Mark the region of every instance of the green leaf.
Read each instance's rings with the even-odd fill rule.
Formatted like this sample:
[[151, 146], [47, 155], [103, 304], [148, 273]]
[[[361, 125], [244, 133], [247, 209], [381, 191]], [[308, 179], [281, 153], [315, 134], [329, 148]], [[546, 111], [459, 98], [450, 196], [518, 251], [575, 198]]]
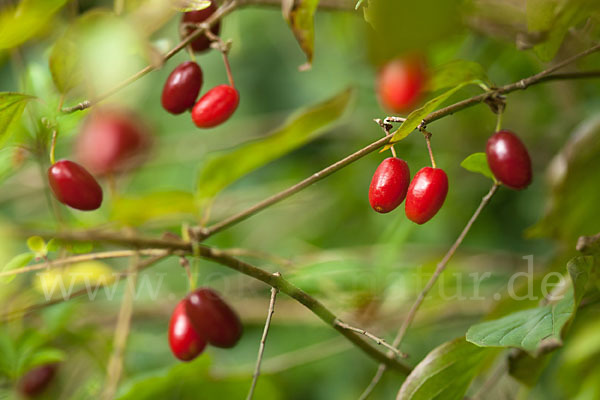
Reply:
[[551, 28], [555, 18], [555, 11], [558, 1], [556, 0], [527, 0], [526, 7], [527, 28], [531, 32], [541, 31], [541, 32], [549, 30]]
[[47, 252], [46, 244], [43, 238], [39, 236], [32, 236], [27, 239], [27, 245], [30, 250], [40, 256], [44, 256], [48, 253]]
[[486, 177], [496, 181], [494, 176], [490, 169], [487, 161], [486, 154], [482, 152], [478, 152], [470, 155], [463, 160], [460, 165], [467, 170], [471, 172], [483, 174]]
[[440, 66], [434, 69], [428, 85], [428, 90], [435, 91], [450, 87], [454, 87], [464, 83], [482, 83], [488, 85], [492, 85], [482, 66], [478, 63], [472, 61], [462, 60], [456, 60]]
[[[407, 118], [395, 133], [390, 143], [395, 143], [407, 137], [412, 131], [416, 129], [425, 117], [435, 110], [456, 92], [469, 84], [475, 82], [465, 82], [441, 94], [428, 102], [420, 108], [415, 110], [409, 114]], [[392, 145], [387, 145], [382, 151], [389, 149]]]
[[[35, 256], [34, 254], [30, 253], [23, 253], [14, 257], [6, 264], [2, 270], [2, 272], [7, 272], [12, 270], [21, 268], [27, 265]], [[7, 275], [9, 276], [0, 277], [0, 282], [4, 283], [8, 283], [12, 281], [17, 275]]]
[[93, 248], [93, 243], [85, 241], [65, 241], [67, 240], [53, 238], [47, 243], [46, 247], [47, 251], [51, 252], [55, 252], [64, 249], [72, 253], [77, 254], [83, 254], [91, 252]]
[[307, 58], [308, 67], [312, 64], [314, 49], [314, 15], [318, 6], [319, 0], [296, 0], [289, 3], [290, 7], [287, 9], [284, 8], [284, 17], [286, 20]]
[[12, 133], [11, 129], [11, 125], [20, 118], [24, 110], [26, 103], [35, 97], [24, 94], [9, 92], [0, 92], [0, 147], [8, 140]]
[[4, 7], [0, 15], [0, 49], [8, 49], [16, 47], [30, 39], [46, 27], [57, 11], [65, 5], [68, 0], [22, 0], [17, 7]]
[[577, 257], [568, 262], [567, 267], [570, 279], [565, 285], [559, 286], [561, 293], [553, 292], [553, 298], [561, 298], [546, 305], [513, 313], [499, 319], [485, 322], [471, 326], [467, 332], [466, 337], [468, 341], [482, 347], [512, 347], [524, 350], [534, 356], [551, 351], [562, 345], [563, 331], [573, 318], [583, 295], [593, 262], [593, 257]]
[[121, 222], [127, 225], [139, 225], [151, 220], [170, 218], [175, 218], [184, 215], [198, 216], [198, 209], [193, 194], [181, 191], [167, 191], [165, 192], [158, 192], [138, 197], [122, 197], [115, 200], [112, 212], [112, 218]]
[[321, 135], [327, 127], [342, 116], [352, 97], [353, 91], [349, 89], [322, 103], [313, 106], [293, 116], [279, 128], [263, 139], [245, 144], [238, 148], [225, 154], [210, 159], [201, 169], [197, 183], [197, 190], [198, 198], [202, 201], [212, 198], [224, 188], [241, 177], [301, 146]]
[[207, 8], [211, 5], [211, 1], [207, 0], [177, 0], [173, 2], [172, 7], [176, 10], [180, 12], [184, 12], [197, 11], [202, 10]]
[[474, 377], [478, 374], [484, 361], [496, 351], [476, 346], [467, 342], [462, 337], [443, 344], [431, 351], [413, 370], [404, 382], [396, 400], [458, 400], [462, 399]]
[[28, 371], [36, 367], [48, 364], [58, 363], [66, 359], [66, 353], [61, 350], [54, 348], [42, 348], [37, 350], [30, 356], [27, 359], [23, 364], [22, 369], [23, 372]]

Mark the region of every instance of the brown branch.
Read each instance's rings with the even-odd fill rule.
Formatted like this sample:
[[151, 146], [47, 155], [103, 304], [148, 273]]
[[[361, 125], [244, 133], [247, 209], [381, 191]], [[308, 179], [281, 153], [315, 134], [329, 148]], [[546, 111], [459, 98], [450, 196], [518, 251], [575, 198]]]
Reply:
[[406, 358], [407, 356], [400, 351], [395, 347], [383, 339], [378, 337], [375, 335], [363, 329], [354, 327], [350, 325], [338, 320], [336, 324], [341, 327], [360, 334], [365, 336], [372, 340], [379, 345], [381, 345], [388, 349], [394, 355], [398, 357]]
[[[398, 332], [392, 344], [395, 349], [399, 347], [408, 329], [412, 323], [418, 310], [429, 292], [441, 274], [446, 268], [448, 263], [470, 230], [472, 226], [498, 189], [499, 185], [494, 183], [487, 194], [483, 197], [479, 205], [454, 243], [446, 253], [443, 258], [437, 265], [434, 273], [420, 293], [411, 307]], [[359, 399], [366, 399], [370, 394], [381, 378], [387, 367], [380, 363], [377, 373]]]

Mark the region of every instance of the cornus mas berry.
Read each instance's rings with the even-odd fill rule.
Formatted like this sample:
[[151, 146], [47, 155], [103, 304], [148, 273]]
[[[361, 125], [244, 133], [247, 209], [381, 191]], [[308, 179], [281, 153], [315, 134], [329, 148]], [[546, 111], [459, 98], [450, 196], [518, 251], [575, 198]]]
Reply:
[[504, 130], [496, 133], [489, 138], [486, 147], [486, 157], [491, 170], [496, 178], [505, 185], [510, 188], [517, 190], [521, 190], [527, 187], [532, 181], [532, 172], [531, 161], [527, 149], [518, 137], [514, 133]]
[[203, 81], [203, 75], [200, 67], [196, 62], [188, 61], [177, 66], [168, 77], [165, 83], [162, 94], [161, 102], [164, 109], [173, 114], [180, 114], [193, 107], [201, 88]]
[[34, 397], [40, 395], [49, 385], [56, 374], [57, 366], [56, 364], [47, 364], [37, 367], [36, 367], [29, 371], [19, 380], [18, 387], [20, 393], [25, 397]]
[[236, 313], [227, 305], [215, 291], [207, 288], [200, 288], [189, 294], [185, 299], [185, 305], [186, 311], [195, 330], [203, 335], [209, 344], [217, 347], [228, 348], [233, 347], [241, 337], [243, 328], [240, 320]]
[[[183, 24], [195, 24], [204, 22], [207, 19], [217, 10], [215, 3], [211, 2], [210, 6], [202, 10], [192, 11], [184, 13], [181, 22]], [[202, 34], [191, 43], [192, 49], [196, 52], [204, 52], [210, 48], [211, 41], [206, 35]], [[180, 29], [182, 39], [196, 30], [193, 26], [187, 26], [183, 29]], [[219, 35], [220, 31], [220, 21], [217, 21], [210, 29], [213, 34]]]
[[142, 163], [148, 152], [151, 141], [148, 127], [144, 124], [138, 116], [130, 112], [110, 108], [97, 110], [92, 113], [85, 122], [75, 144], [75, 152], [79, 161], [95, 174], [102, 175], [119, 172], [134, 168]]
[[379, 72], [377, 82], [377, 91], [379, 100], [383, 107], [391, 111], [398, 113], [409, 111], [415, 106], [421, 97], [426, 83], [426, 75], [425, 70], [421, 61], [417, 59], [394, 59], [385, 64]]
[[387, 213], [393, 210], [402, 203], [406, 196], [408, 187], [410, 182], [410, 173], [408, 165], [404, 160], [395, 157], [391, 157], [382, 161], [374, 173], [369, 189], [369, 201], [373, 209], [380, 213]]
[[412, 221], [418, 224], [422, 224], [430, 220], [437, 213], [444, 203], [448, 190], [448, 181], [446, 173], [442, 169], [429, 167], [424, 167], [414, 177], [410, 184], [406, 198], [405, 208], [406, 216]]
[[211, 89], [202, 96], [195, 105], [192, 110], [192, 121], [200, 128], [208, 128], [216, 126], [226, 121], [235, 111], [239, 103], [239, 92], [233, 87], [228, 85], [222, 84]]
[[206, 346], [206, 340], [193, 327], [185, 309], [185, 300], [181, 300], [177, 305], [172, 314], [168, 331], [168, 338], [170, 347], [173, 354], [179, 359], [183, 361], [189, 361], [201, 354]]
[[48, 178], [51, 189], [58, 200], [62, 203], [79, 210], [89, 211], [99, 208], [102, 202], [103, 196], [102, 189], [94, 177], [84, 168], [80, 165], [71, 161], [65, 160], [61, 160], [52, 165], [48, 170]]

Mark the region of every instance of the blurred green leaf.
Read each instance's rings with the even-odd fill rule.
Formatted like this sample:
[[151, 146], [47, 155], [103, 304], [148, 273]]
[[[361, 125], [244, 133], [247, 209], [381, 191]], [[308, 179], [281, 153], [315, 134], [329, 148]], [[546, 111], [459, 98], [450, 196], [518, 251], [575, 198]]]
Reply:
[[314, 49], [314, 15], [318, 6], [319, 0], [297, 0], [289, 2], [290, 8], [288, 9], [284, 8], [284, 16], [304, 53], [306, 54], [308, 65], [312, 64]]
[[435, 91], [459, 85], [466, 82], [481, 83], [488, 85], [492, 85], [482, 66], [478, 63], [472, 61], [462, 60], [455, 60], [435, 68], [431, 73], [431, 77], [428, 86], [428, 90]]
[[27, 245], [30, 250], [40, 256], [44, 256], [48, 253], [47, 252], [46, 244], [43, 238], [39, 236], [32, 236], [27, 239]]
[[[418, 127], [424, 118], [429, 114], [434, 111], [449, 98], [459, 90], [464, 87], [473, 82], [465, 82], [443, 93], [429, 101], [426, 104], [410, 113], [406, 119], [395, 133], [390, 143], [395, 143], [405, 138]], [[390, 148], [391, 144], [385, 146], [382, 152]]]
[[172, 5], [174, 9], [180, 12], [184, 12], [197, 11], [207, 8], [211, 5], [211, 0], [172, 0]]
[[462, 337], [443, 344], [431, 351], [413, 370], [404, 382], [396, 400], [462, 400], [474, 377], [478, 374], [485, 359], [494, 354], [493, 350], [479, 347], [467, 342]]
[[478, 152], [470, 155], [463, 160], [460, 165], [467, 170], [471, 172], [483, 174], [486, 177], [496, 181], [494, 176], [490, 169], [487, 161], [486, 154], [482, 152]]
[[482, 347], [515, 347], [526, 351], [535, 356], [553, 350], [557, 347], [562, 345], [563, 330], [574, 317], [584, 292], [593, 263], [593, 257], [576, 257], [567, 264], [570, 280], [560, 287], [560, 293], [553, 293], [551, 303], [535, 308], [513, 313], [496, 320], [488, 321], [471, 326], [467, 332], [466, 337], [468, 341]]
[[558, 4], [558, 0], [527, 0], [526, 5], [526, 11], [527, 27], [530, 32], [543, 31], [549, 30], [553, 25], [555, 10]]
[[0, 49], [9, 49], [18, 46], [31, 38], [46, 27], [55, 14], [59, 10], [66, 4], [67, 0], [23, 0], [15, 7], [4, 7], [0, 14]]
[[510, 353], [508, 359], [508, 374], [526, 386], [532, 387], [536, 385], [544, 369], [548, 365], [549, 359], [549, 354], [542, 354], [535, 357], [523, 350], [520, 350]]
[[[35, 256], [34, 254], [30, 253], [22, 253], [14, 257], [6, 264], [2, 270], [2, 272], [6, 272], [26, 266]], [[0, 277], [0, 282], [4, 283], [8, 283], [12, 281], [17, 275], [10, 275], [8, 276]]]
[[193, 194], [181, 191], [169, 191], [165, 192], [158, 192], [138, 197], [122, 197], [115, 200], [112, 212], [112, 218], [127, 225], [139, 225], [151, 220], [168, 217], [173, 218], [184, 215], [188, 215], [197, 216], [198, 211]]
[[24, 94], [8, 92], [0, 92], [0, 146], [2, 146], [11, 135], [11, 125], [20, 118], [28, 101], [35, 97]]
[[47, 251], [52, 252], [59, 251], [63, 249], [72, 253], [77, 254], [83, 254], [91, 252], [93, 248], [93, 243], [84, 241], [69, 241], [61, 239], [53, 238], [47, 243], [46, 247]]
[[23, 372], [28, 371], [36, 367], [44, 365], [49, 364], [57, 363], [65, 360], [66, 356], [65, 352], [61, 350], [54, 348], [42, 348], [35, 351], [28, 359], [25, 365], [23, 365]]
[[223, 155], [217, 156], [209, 160], [201, 169], [197, 183], [197, 192], [199, 200], [206, 200], [212, 198], [224, 188], [243, 176], [301, 146], [314, 139], [324, 133], [326, 128], [342, 116], [352, 97], [353, 91], [349, 89], [328, 100], [311, 107], [291, 117], [279, 128], [265, 138], [245, 144], [238, 148]]

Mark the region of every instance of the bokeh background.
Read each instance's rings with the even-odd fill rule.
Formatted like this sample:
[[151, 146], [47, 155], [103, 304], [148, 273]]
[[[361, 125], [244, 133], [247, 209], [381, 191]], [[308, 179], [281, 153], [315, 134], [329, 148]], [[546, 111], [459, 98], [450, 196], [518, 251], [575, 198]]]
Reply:
[[[101, 209], [87, 214], [60, 207], [64, 229], [132, 227], [145, 235], [180, 234], [182, 223], [196, 224], [204, 213], [193, 202], [198, 172], [209, 159], [265, 137], [295, 113], [353, 87], [352, 99], [344, 115], [307, 144], [244, 176], [219, 194], [212, 207], [211, 222], [219, 220], [289, 186], [378, 139], [383, 131], [371, 120], [389, 115], [378, 103], [374, 89], [376, 73], [382, 59], [418, 51], [432, 68], [458, 58], [480, 63], [494, 84], [501, 85], [529, 76], [550, 65], [529, 48], [523, 16], [531, 2], [490, 0], [417, 6], [398, 0], [406, 9], [394, 19], [403, 29], [392, 27], [381, 44], [359, 11], [318, 11], [315, 20], [315, 55], [311, 70], [298, 71], [306, 59], [277, 6], [245, 7], [224, 18], [222, 37], [233, 41], [230, 60], [242, 103], [230, 121], [209, 131], [196, 128], [187, 114], [173, 116], [162, 110], [160, 99], [163, 83], [174, 66], [190, 58], [184, 50], [159, 69], [107, 100], [110, 105], [134, 110], [151, 126], [155, 140], [152, 156], [142, 167], [116, 179], [117, 197], [108, 195]], [[374, 169], [388, 154], [374, 153], [246, 221], [208, 239], [208, 245], [239, 249], [240, 256], [270, 271], [277, 271], [323, 302], [346, 321], [391, 340], [416, 295], [490, 187], [490, 180], [460, 168], [460, 162], [471, 153], [483, 151], [497, 118], [483, 103], [429, 125], [437, 162], [448, 174], [451, 189], [443, 208], [431, 222], [419, 227], [406, 219], [402, 208], [384, 216], [371, 211], [366, 194]], [[600, 160], [595, 156], [600, 148], [600, 81], [592, 80], [549, 82], [508, 95], [503, 127], [515, 131], [529, 148], [534, 168], [534, 183], [521, 193], [502, 188], [474, 226], [440, 283], [444, 291], [432, 290], [402, 347], [412, 366], [439, 344], [464, 334], [469, 326], [491, 315], [501, 315], [538, 303], [508, 299], [506, 283], [513, 273], [528, 270], [524, 256], [532, 255], [536, 277], [550, 271], [564, 272], [578, 236], [600, 232]], [[192, 261], [198, 284], [217, 289], [241, 315], [246, 332], [234, 350], [209, 349], [193, 363], [181, 364], [170, 353], [166, 337], [170, 312], [188, 290], [188, 281], [176, 258], [166, 259], [140, 275], [118, 399], [204, 399], [244, 397], [249, 386], [269, 301], [269, 288], [259, 282], [206, 261]], [[61, 97], [53, 83], [48, 62], [53, 44], [79, 16], [101, 6], [110, 11], [113, 2], [84, 0], [60, 8], [27, 42], [0, 50], [0, 89], [37, 95], [0, 151], [0, 266], [27, 250], [26, 237], [14, 230], [55, 230], [60, 228], [48, 204], [43, 171], [47, 164], [47, 149], [39, 142], [42, 115], [57, 122], [60, 132], [56, 157], [69, 158], [79, 128], [88, 111], [63, 116], [55, 111]], [[32, 357], [62, 358], [57, 378], [41, 399], [97, 399], [102, 390], [124, 284], [119, 283], [113, 296], [101, 290], [96, 299], [80, 298], [2, 322], [0, 330], [0, 396], [15, 399], [14, 383]], [[357, 399], [378, 366], [304, 308], [283, 294], [278, 297], [256, 399]], [[76, 50], [90, 63], [83, 72], [85, 91], [68, 95], [64, 104], [71, 105], [118, 82], [178, 42], [178, 15], [170, 9], [159, 29], [145, 32], [131, 20], [97, 29], [91, 42]], [[530, 389], [505, 376], [485, 398], [591, 399], [600, 398], [597, 325], [598, 307], [586, 307], [579, 313], [566, 345], [553, 354], [538, 383]], [[0, 309], [5, 314], [45, 300], [36, 274], [25, 274], [0, 285]], [[554, 60], [560, 60], [589, 46], [598, 36], [598, 13], [593, 13], [570, 29]], [[395, 146], [399, 156], [407, 161], [413, 173], [430, 163], [422, 135], [414, 133]], [[205, 81], [203, 90], [227, 81], [220, 53], [213, 51], [197, 56]], [[390, 371], [371, 398], [393, 399], [404, 377]], [[125, 1], [125, 17], [153, 10], [156, 2]], [[460, 298], [473, 292], [471, 273], [492, 273], [480, 286], [481, 299]], [[600, 68], [600, 56], [592, 55], [570, 69]], [[450, 103], [482, 92], [481, 88], [469, 86], [452, 97]], [[101, 267], [119, 271], [127, 269], [127, 260], [105, 261]], [[41, 147], [30, 153], [16, 146], [34, 143]], [[3, 13], [11, 11], [11, 1], [3, 1]], [[94, 243], [95, 252], [114, 247]], [[486, 373], [471, 386], [476, 391]]]

